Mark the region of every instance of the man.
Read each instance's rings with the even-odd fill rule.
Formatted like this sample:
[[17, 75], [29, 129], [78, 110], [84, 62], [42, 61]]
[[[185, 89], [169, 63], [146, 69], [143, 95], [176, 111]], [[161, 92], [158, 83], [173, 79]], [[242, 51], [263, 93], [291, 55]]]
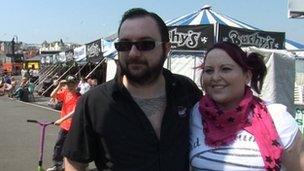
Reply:
[[90, 88], [91, 87], [90, 84], [89, 84], [84, 76], [82, 76], [78, 84], [77, 88], [79, 89], [79, 93], [82, 95], [86, 93]]
[[158, 15], [136, 8], [126, 12], [121, 21], [118, 31], [119, 41], [115, 43], [115, 48], [119, 52], [118, 69], [115, 79], [92, 89], [80, 99], [76, 109], [71, 130], [64, 147], [65, 165], [67, 171], [76, 170], [84, 170], [84, 164], [94, 160], [99, 171], [108, 166], [107, 159], [111, 162], [111, 170], [116, 171], [184, 171], [189, 169], [188, 153], [189, 149], [189, 113], [193, 104], [199, 100], [201, 93], [193, 81], [183, 76], [176, 75], [167, 70], [163, 69], [163, 65], [170, 48], [168, 30], [164, 22]]

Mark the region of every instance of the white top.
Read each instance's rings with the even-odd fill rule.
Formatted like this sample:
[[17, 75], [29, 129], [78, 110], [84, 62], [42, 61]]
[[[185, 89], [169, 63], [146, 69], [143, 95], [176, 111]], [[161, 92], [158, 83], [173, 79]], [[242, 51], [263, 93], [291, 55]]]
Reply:
[[82, 95], [86, 93], [90, 88], [90, 87], [89, 83], [85, 82], [80, 82], [77, 87], [80, 88], [79, 94], [80, 93]]
[[[190, 151], [190, 164], [193, 171], [212, 170], [248, 170], [253, 171], [264, 170], [264, 163], [262, 158], [257, 144], [253, 135], [248, 132], [244, 130], [240, 131], [237, 136], [236, 140], [230, 145], [226, 146], [222, 146], [218, 148], [213, 148], [205, 144], [205, 137], [203, 133], [202, 123], [201, 119], [201, 115], [198, 109], [199, 104], [197, 103], [194, 107], [191, 114], [190, 125], [190, 142], [191, 146]], [[268, 110], [273, 120], [279, 136], [280, 138], [280, 142], [285, 150], [291, 145], [295, 138], [298, 130], [299, 129], [293, 117], [286, 111], [286, 106], [279, 104], [266, 104]], [[283, 165], [281, 170], [285, 170]]]

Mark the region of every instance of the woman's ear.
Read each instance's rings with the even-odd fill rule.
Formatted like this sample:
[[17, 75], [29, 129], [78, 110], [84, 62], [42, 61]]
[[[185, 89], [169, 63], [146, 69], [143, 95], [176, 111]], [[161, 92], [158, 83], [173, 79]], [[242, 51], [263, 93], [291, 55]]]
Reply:
[[252, 72], [253, 71], [250, 70], [246, 71], [246, 82], [247, 86], [251, 81], [252, 77]]

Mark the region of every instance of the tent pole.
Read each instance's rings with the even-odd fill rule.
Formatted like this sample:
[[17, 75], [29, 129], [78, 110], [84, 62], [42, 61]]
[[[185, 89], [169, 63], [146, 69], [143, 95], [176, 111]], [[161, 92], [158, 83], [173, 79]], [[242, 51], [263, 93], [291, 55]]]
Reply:
[[107, 59], [105, 58], [104, 58], [97, 64], [99, 65], [95, 66], [93, 70], [88, 74], [87, 74], [85, 78], [87, 79], [101, 64]]
[[74, 76], [77, 77], [78, 73], [79, 75], [82, 70], [83, 68], [84, 70], [84, 67], [90, 62], [86, 62], [78, 71]]
[[193, 55], [194, 59], [194, 63], [193, 72], [193, 80], [195, 83], [196, 76], [195, 78], [196, 74], [196, 68], [197, 70], [196, 63], [196, 57], [197, 56]]
[[[44, 74], [56, 66], [58, 66], [56, 64], [54, 65], [46, 66], [44, 70], [43, 68], [43, 71], [39, 72], [40, 79], [42, 77], [43, 77]], [[34, 82], [36, 84], [40, 81], [38, 79]]]
[[41, 80], [45, 79], [48, 75], [53, 74], [53, 72], [57, 70], [60, 66], [60, 64], [53, 64], [53, 66], [51, 66], [51, 68], [42, 74], [41, 75], [40, 80], [39, 78], [38, 82], [35, 83], [38, 84]]
[[216, 22], [214, 25], [214, 33], [215, 39], [215, 43], [218, 43], [219, 42], [218, 38], [219, 40], [219, 23]]
[[[38, 86], [46, 79], [48, 75], [50, 75], [60, 67], [60, 65], [55, 64], [54, 66], [50, 66], [52, 67], [42, 75], [41, 74], [41, 79], [39, 78], [37, 82], [34, 83], [38, 85], [35, 86]], [[41, 80], [43, 81], [40, 81]]]
[[[58, 79], [59, 80], [67, 74], [71, 69], [75, 67], [75, 64], [74, 66], [75, 63], [68, 69], [68, 70], [61, 75]], [[49, 86], [41, 95], [44, 95], [53, 85], [53, 84]]]
[[167, 69], [171, 71], [171, 58], [172, 50], [170, 50], [167, 57]]
[[55, 73], [58, 69], [59, 67], [60, 69], [60, 65], [57, 65], [57, 67], [53, 69], [53, 70], [49, 72], [45, 75], [44, 76], [41, 81], [39, 81], [35, 87], [35, 90], [39, 88], [40, 88], [40, 87], [43, 83], [48, 77], [49, 76], [53, 74], [54, 74], [54, 71]]

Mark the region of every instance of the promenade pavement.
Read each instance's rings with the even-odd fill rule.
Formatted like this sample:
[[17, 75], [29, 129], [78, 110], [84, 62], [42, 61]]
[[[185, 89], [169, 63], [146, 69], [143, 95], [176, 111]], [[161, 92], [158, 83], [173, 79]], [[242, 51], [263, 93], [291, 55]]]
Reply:
[[[25, 171], [37, 170], [39, 156], [40, 132], [40, 127], [35, 124], [26, 122], [27, 119], [33, 119], [43, 121], [55, 121], [59, 116], [59, 112], [50, 108], [47, 104], [50, 98], [48, 97], [35, 97], [35, 102], [28, 103], [10, 99], [6, 96], [0, 96], [0, 138], [1, 136], [0, 145], [0, 171], [12, 171], [27, 170]], [[52, 166], [52, 154], [54, 144], [57, 138], [58, 127], [54, 125], [51, 125], [46, 128], [43, 167], [47, 168]], [[94, 164], [90, 164], [90, 171], [96, 170]]]
[[[53, 121], [58, 118], [58, 112], [26, 104], [16, 100], [11, 100], [5, 96], [0, 96], [0, 138], [1, 136], [0, 145], [0, 170], [7, 171], [14, 171], [25, 170], [27, 171], [36, 170], [38, 164], [39, 154], [39, 147], [40, 127], [34, 124], [26, 122], [27, 119], [32, 119], [46, 121]], [[43, 166], [48, 167], [52, 165], [52, 151], [54, 143], [57, 137], [58, 127], [52, 125], [46, 128], [44, 155], [44, 161]]]

